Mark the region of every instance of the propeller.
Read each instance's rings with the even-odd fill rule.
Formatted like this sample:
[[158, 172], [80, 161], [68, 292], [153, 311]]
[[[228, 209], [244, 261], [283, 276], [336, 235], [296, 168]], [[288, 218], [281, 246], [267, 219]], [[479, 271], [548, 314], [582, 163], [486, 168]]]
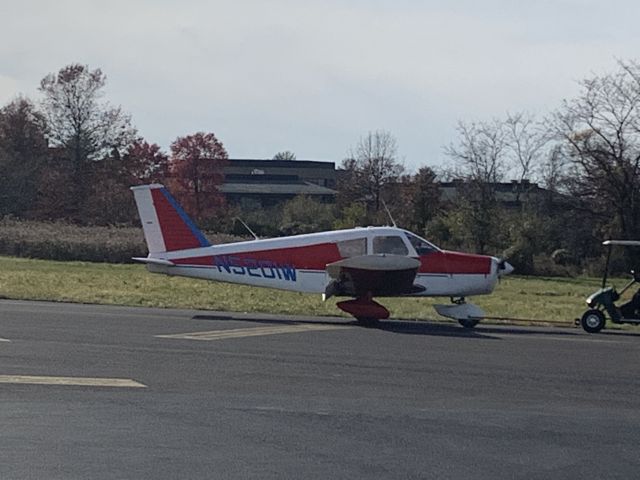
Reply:
[[499, 280], [503, 275], [507, 275], [513, 272], [514, 268], [511, 264], [507, 262], [505, 258], [497, 258], [497, 270]]

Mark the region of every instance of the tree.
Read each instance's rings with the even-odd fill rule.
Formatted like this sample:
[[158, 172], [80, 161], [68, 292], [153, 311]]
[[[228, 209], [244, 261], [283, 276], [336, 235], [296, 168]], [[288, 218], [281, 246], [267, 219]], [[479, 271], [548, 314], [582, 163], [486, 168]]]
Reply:
[[495, 184], [503, 179], [506, 164], [505, 153], [507, 134], [504, 123], [498, 120], [467, 124], [459, 121], [458, 130], [460, 137], [458, 145], [450, 145], [444, 152], [456, 161], [460, 169], [460, 174], [464, 181], [459, 183], [456, 193], [460, 199], [458, 203], [460, 222], [469, 236], [476, 251], [485, 253], [494, 237], [498, 237], [501, 232], [500, 215], [495, 195]]
[[37, 190], [37, 183], [44, 165], [47, 152], [47, 143], [45, 135], [43, 116], [36, 109], [32, 102], [26, 98], [19, 97], [0, 109], [0, 172], [0, 216], [8, 214], [19, 216], [26, 216], [34, 207]]
[[572, 182], [569, 190], [575, 195], [587, 200], [593, 212], [600, 216], [611, 236], [632, 239], [640, 238], [640, 63], [619, 61], [617, 72], [603, 75], [595, 75], [581, 82], [582, 91], [577, 98], [564, 101], [562, 107], [553, 115], [553, 125], [555, 133], [562, 142], [565, 154], [572, 167]]
[[[538, 172], [542, 170], [542, 164], [546, 153], [545, 148], [549, 143], [549, 136], [546, 128], [541, 124], [537, 122], [531, 114], [521, 112], [513, 114], [509, 114], [505, 122], [506, 134], [506, 148], [512, 158], [511, 162], [514, 166], [515, 174], [521, 185], [523, 180], [535, 177]], [[516, 197], [518, 201], [521, 190], [518, 188]]]
[[273, 160], [296, 160], [296, 156], [293, 152], [286, 150], [287, 151], [282, 151], [275, 154], [273, 158]]
[[122, 158], [123, 167], [129, 176], [131, 184], [163, 183], [168, 178], [169, 161], [168, 157], [157, 144], [150, 144], [146, 141], [142, 140], [136, 140], [126, 151]]
[[368, 132], [366, 137], [361, 137], [350, 158], [343, 160], [343, 166], [347, 171], [346, 178], [348, 178], [350, 192], [351, 196], [359, 196], [370, 200], [376, 213], [382, 208], [382, 194], [387, 186], [397, 181], [404, 170], [403, 165], [397, 161], [397, 143], [395, 138], [387, 131]]
[[121, 153], [135, 140], [136, 129], [131, 126], [130, 117], [124, 113], [120, 107], [112, 107], [108, 104], [100, 101], [106, 81], [106, 77], [99, 68], [91, 71], [87, 65], [72, 64], [62, 68], [57, 74], [50, 74], [43, 78], [39, 88], [44, 96], [42, 106], [47, 122], [49, 140], [53, 146], [64, 147], [77, 167], [90, 160], [99, 160], [116, 149]]
[[458, 123], [457, 129], [459, 136], [458, 145], [452, 144], [445, 148], [445, 153], [456, 161], [462, 172], [463, 176], [469, 179], [487, 184], [495, 183], [503, 179], [506, 167], [505, 158], [505, 150], [507, 143], [507, 133], [503, 123], [497, 119], [490, 122], [466, 123], [462, 121]]
[[222, 144], [213, 133], [198, 132], [192, 135], [177, 138], [171, 145], [171, 154], [169, 167], [175, 194], [188, 212], [201, 222], [211, 218], [224, 203], [224, 199], [218, 188], [224, 180], [223, 167], [227, 164], [228, 156]]
[[87, 65], [73, 64], [61, 68], [57, 74], [50, 74], [42, 79], [39, 89], [44, 96], [41, 105], [47, 126], [47, 135], [50, 145], [60, 152], [57, 156], [61, 161], [69, 161], [70, 180], [74, 188], [69, 209], [79, 211], [87, 196], [92, 168], [91, 162], [104, 159], [109, 156], [119, 157], [136, 138], [136, 130], [131, 124], [130, 117], [124, 113], [120, 107], [113, 107], [102, 100], [106, 78], [100, 69], [90, 70]]
[[283, 207], [283, 213], [281, 231], [286, 235], [290, 235], [314, 232], [331, 229], [335, 219], [332, 205], [325, 204], [304, 195], [300, 195], [285, 203]]
[[417, 232], [424, 233], [427, 225], [439, 212], [441, 207], [440, 197], [441, 193], [435, 170], [425, 166], [420, 168], [416, 174], [407, 178], [404, 183], [401, 198], [401, 208], [400, 213], [404, 226]]

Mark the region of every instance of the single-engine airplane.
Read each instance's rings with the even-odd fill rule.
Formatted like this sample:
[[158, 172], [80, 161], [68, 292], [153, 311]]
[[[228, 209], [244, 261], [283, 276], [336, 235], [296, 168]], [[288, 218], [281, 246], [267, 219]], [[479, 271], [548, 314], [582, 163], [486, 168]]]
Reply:
[[336, 303], [340, 309], [352, 315], [362, 324], [373, 324], [389, 317], [390, 312], [372, 298], [390, 296], [413, 297], [450, 297], [451, 304], [434, 306], [439, 314], [456, 320], [465, 327], [472, 329], [484, 315], [479, 307], [465, 301], [465, 297], [491, 293], [500, 277], [514, 271], [510, 264], [495, 257], [442, 250], [419, 236], [397, 227], [366, 227], [216, 245], [209, 242], [163, 185], [154, 184], [132, 187], [149, 252], [148, 256], [133, 259], [146, 264], [149, 272], [311, 293], [321, 293], [324, 301], [333, 295], [353, 298]]

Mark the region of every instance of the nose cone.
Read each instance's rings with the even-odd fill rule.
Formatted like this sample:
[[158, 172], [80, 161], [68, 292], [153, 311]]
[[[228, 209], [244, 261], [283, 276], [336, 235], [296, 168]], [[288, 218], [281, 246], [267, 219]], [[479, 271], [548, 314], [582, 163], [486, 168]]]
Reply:
[[509, 263], [505, 260], [503, 260], [497, 259], [497, 273], [499, 277], [510, 274], [514, 271], [514, 267]]

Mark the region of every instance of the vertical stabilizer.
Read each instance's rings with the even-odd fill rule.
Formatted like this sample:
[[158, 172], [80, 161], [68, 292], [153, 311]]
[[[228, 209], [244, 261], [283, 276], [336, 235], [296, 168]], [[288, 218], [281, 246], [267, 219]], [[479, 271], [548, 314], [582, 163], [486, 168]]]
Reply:
[[150, 254], [210, 246], [209, 242], [163, 185], [157, 184], [130, 187], [134, 194], [146, 241]]

